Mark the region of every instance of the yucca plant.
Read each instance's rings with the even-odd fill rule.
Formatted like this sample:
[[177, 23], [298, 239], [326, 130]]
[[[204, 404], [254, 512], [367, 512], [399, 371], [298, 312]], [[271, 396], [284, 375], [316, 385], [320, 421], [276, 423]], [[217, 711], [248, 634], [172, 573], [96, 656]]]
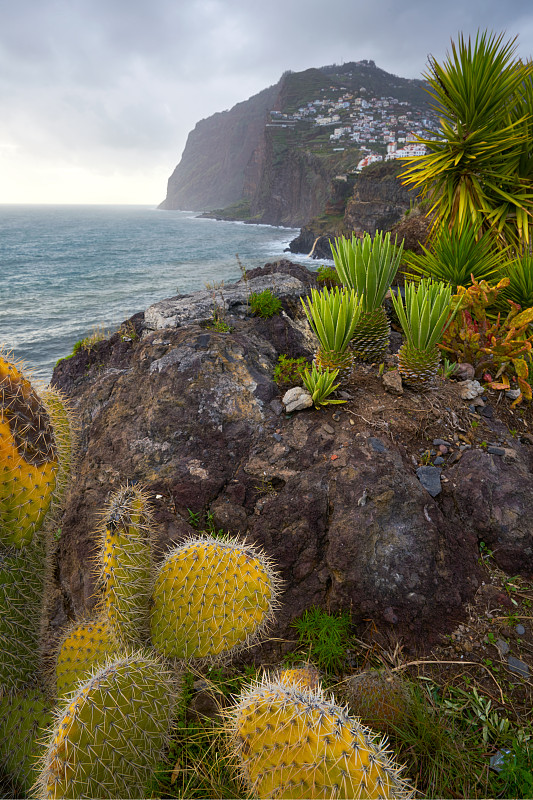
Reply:
[[503, 252], [494, 248], [492, 237], [487, 233], [478, 238], [474, 229], [469, 223], [461, 225], [457, 224], [450, 229], [443, 227], [432, 236], [429, 249], [422, 245], [423, 255], [410, 252], [404, 253], [404, 262], [407, 267], [406, 276], [415, 281], [426, 278], [451, 284], [453, 291], [457, 291], [457, 286], [467, 286], [471, 284], [471, 276], [478, 280], [496, 279], [505, 268], [505, 258]]
[[497, 245], [520, 247], [529, 242], [533, 208], [532, 176], [533, 172], [532, 132], [533, 124], [533, 61], [525, 62], [516, 57], [516, 38], [505, 42], [503, 34], [478, 33], [473, 41], [460, 35], [457, 44], [452, 41], [451, 51], [441, 65], [430, 57], [428, 72], [424, 75], [429, 84], [429, 92], [434, 101], [433, 107], [440, 117], [440, 129], [429, 138], [420, 140], [426, 147], [426, 155], [410, 159], [403, 175], [404, 182], [418, 188], [431, 203], [437, 229], [469, 221], [476, 231], [488, 231]]
[[522, 309], [533, 308], [533, 255], [528, 252], [520, 257], [510, 262], [506, 266], [505, 276], [509, 278], [509, 285], [504, 290], [501, 297], [504, 302], [503, 308], [507, 311], [509, 310], [509, 304], [505, 301], [509, 300], [520, 305]]
[[318, 368], [313, 363], [310, 371], [307, 367], [302, 373], [302, 380], [305, 386], [311, 394], [314, 405], [316, 409], [324, 405], [345, 403], [346, 400], [330, 398], [330, 395], [338, 388], [339, 384], [333, 384], [339, 373], [338, 369], [334, 370]]
[[391, 242], [391, 233], [376, 232], [373, 241], [369, 234], [365, 234], [362, 240], [353, 235], [351, 240], [344, 237], [337, 238], [332, 246], [333, 259], [338, 273], [344, 286], [355, 290], [362, 299], [362, 312], [352, 337], [351, 348], [355, 358], [367, 361], [379, 361], [387, 350], [390, 331], [390, 326], [382, 303], [398, 269], [402, 255], [403, 245], [398, 246]]
[[423, 390], [430, 387], [437, 374], [440, 361], [440, 351], [437, 345], [450, 318], [451, 295], [451, 286], [423, 279], [417, 285], [407, 281], [405, 285], [405, 305], [400, 292], [392, 297], [393, 305], [403, 330], [406, 340], [398, 352], [400, 375], [405, 382], [415, 388]]
[[319, 341], [319, 346], [315, 356], [315, 362], [318, 367], [337, 369], [350, 369], [352, 364], [352, 353], [347, 349], [361, 314], [361, 300], [353, 289], [335, 287], [331, 291], [326, 288], [320, 291], [311, 288], [311, 298], [307, 297], [307, 303], [302, 299], [302, 304], [309, 322]]

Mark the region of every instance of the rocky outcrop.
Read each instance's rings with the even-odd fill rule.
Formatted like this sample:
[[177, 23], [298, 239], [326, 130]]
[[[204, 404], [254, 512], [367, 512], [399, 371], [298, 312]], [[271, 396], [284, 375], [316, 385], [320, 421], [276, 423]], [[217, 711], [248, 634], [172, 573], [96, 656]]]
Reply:
[[[461, 618], [484, 577], [479, 561], [478, 538], [495, 545], [495, 557], [513, 572], [533, 571], [530, 552], [533, 521], [527, 510], [527, 494], [532, 488], [530, 466], [520, 446], [511, 465], [472, 452], [447, 469], [442, 493], [432, 496], [417, 477], [412, 451], [422, 435], [419, 422], [403, 440], [395, 421], [402, 415], [411, 425], [413, 408], [424, 414], [424, 400], [409, 392], [405, 398], [387, 395], [377, 376], [350, 390], [347, 405], [286, 415], [272, 374], [279, 354], [311, 357], [314, 346], [299, 299], [314, 283], [314, 275], [298, 265], [283, 262], [249, 274], [247, 283], [225, 288], [225, 318], [232, 331], [224, 334], [208, 327], [213, 312], [203, 294], [166, 300], [131, 319], [137, 333], [126, 340], [119, 334], [58, 364], [53, 382], [70, 396], [82, 423], [80, 458], [61, 526], [51, 624], [58, 627], [70, 616], [82, 616], [95, 602], [91, 570], [99, 512], [110, 493], [126, 482], [141, 482], [150, 492], [158, 523], [159, 553], [191, 533], [191, 516], [209, 513], [216, 528], [245, 537], [263, 547], [281, 572], [285, 588], [272, 642], [259, 652], [277, 655], [290, 647], [291, 621], [312, 604], [332, 610], [351, 610], [355, 623], [372, 620], [377, 629], [403, 638], [407, 648], [424, 649]], [[283, 313], [270, 319], [253, 318], [244, 300], [247, 292], [269, 284], [282, 298]], [[386, 408], [386, 424], [378, 416]]]
[[[352, 196], [344, 200], [345, 210], [341, 221], [338, 216], [338, 206], [330, 210], [329, 219], [327, 214], [313, 220], [301, 230], [300, 235], [289, 244], [290, 252], [310, 252], [314, 242], [318, 241], [313, 254], [314, 258], [332, 258], [330, 243], [339, 235], [362, 237], [367, 232], [372, 236], [377, 230], [388, 231], [397, 226], [399, 239], [408, 238], [414, 239], [419, 231], [413, 232], [413, 224], [402, 229], [397, 225], [416, 198], [416, 191], [407, 189], [402, 183], [399, 174], [403, 168], [400, 161], [372, 163], [358, 174], [352, 184], [353, 190]], [[425, 218], [420, 215], [414, 215], [412, 222], [416, 219], [420, 221], [419, 228]], [[427, 236], [427, 226], [423, 229]]]

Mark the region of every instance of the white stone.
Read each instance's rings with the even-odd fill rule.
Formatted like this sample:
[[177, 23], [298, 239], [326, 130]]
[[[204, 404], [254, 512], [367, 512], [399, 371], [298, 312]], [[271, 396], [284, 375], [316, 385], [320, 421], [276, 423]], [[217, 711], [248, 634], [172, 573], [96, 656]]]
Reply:
[[462, 399], [466, 400], [470, 400], [475, 398], [482, 394], [485, 390], [477, 380], [468, 380], [460, 384], [460, 394]]
[[312, 406], [313, 404], [312, 396], [308, 390], [302, 387], [294, 387], [286, 392], [282, 399], [282, 402], [285, 407], [286, 414], [295, 411], [303, 410]]

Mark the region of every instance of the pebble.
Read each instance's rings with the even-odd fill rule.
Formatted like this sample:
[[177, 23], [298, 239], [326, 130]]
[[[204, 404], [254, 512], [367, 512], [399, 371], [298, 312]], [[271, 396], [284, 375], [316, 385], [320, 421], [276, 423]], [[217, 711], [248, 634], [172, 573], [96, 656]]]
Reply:
[[439, 451], [442, 455], [446, 455], [449, 451], [449, 446], [442, 444], [441, 444], [437, 446]]
[[435, 446], [440, 446], [451, 447], [451, 443], [445, 440], [439, 439], [438, 438], [433, 440], [432, 444]]
[[515, 628], [516, 632], [520, 635], [524, 635], [525, 633], [525, 628], [522, 624], [518, 624]]
[[275, 433], [274, 432], [273, 437], [277, 442], [281, 442], [282, 438], [282, 437], [279, 433]]
[[330, 425], [328, 424], [324, 424], [322, 427], [323, 431], [327, 433], [328, 434], [334, 434], [335, 432], [334, 428]]
[[506, 641], [502, 639], [498, 639], [496, 642], [496, 646], [502, 656], [508, 654], [510, 649], [509, 645]]
[[488, 446], [487, 448], [487, 452], [491, 454], [496, 455], [502, 456], [506, 454], [505, 452], [505, 448], [500, 447], [496, 446]]
[[434, 464], [435, 466], [439, 466], [445, 463], [445, 459], [441, 456], [439, 456], [434, 459]]
[[369, 437], [368, 441], [374, 451], [377, 452], [382, 453], [386, 451], [386, 447], [380, 439], [373, 437]]
[[465, 400], [469, 400], [473, 399], [482, 394], [485, 390], [477, 380], [465, 380], [460, 386], [460, 394], [461, 398]]
[[301, 387], [294, 387], [286, 392], [282, 399], [282, 402], [285, 407], [286, 414], [295, 411], [303, 410], [312, 406], [313, 402], [310, 392]]
[[337, 422], [340, 421], [340, 415], [339, 413], [335, 413], [333, 414], [332, 415], [332, 419]]
[[441, 471], [438, 467], [430, 466], [421, 466], [416, 470], [416, 474], [421, 484], [432, 497], [437, 496], [442, 491], [441, 482]]
[[517, 400], [521, 393], [521, 389], [511, 389], [505, 391], [505, 396], [512, 400]]
[[493, 410], [491, 406], [490, 405], [486, 405], [482, 408], [481, 408], [479, 413], [484, 416], [488, 418], [492, 418], [493, 416]]
[[510, 670], [515, 673], [526, 679], [530, 678], [529, 677], [529, 668], [527, 664], [513, 656], [508, 656], [508, 665]]

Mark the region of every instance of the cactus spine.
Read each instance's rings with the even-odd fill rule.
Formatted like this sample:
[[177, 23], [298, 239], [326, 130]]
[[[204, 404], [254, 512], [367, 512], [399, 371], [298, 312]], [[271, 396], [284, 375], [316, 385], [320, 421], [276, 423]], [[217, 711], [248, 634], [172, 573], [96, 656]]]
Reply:
[[86, 679], [94, 669], [106, 662], [107, 657], [118, 653], [119, 646], [112, 627], [107, 619], [104, 617], [96, 620], [77, 623], [66, 633], [59, 649], [56, 664], [56, 672], [57, 694], [58, 698], [63, 698], [74, 690], [81, 680]]
[[151, 626], [153, 646], [166, 656], [182, 659], [222, 658], [236, 652], [253, 641], [269, 626], [276, 606], [279, 581], [265, 555], [249, 545], [244, 545], [233, 539], [219, 540], [206, 535], [192, 538], [170, 552], [158, 571], [154, 591]]
[[55, 496], [59, 490], [58, 477], [60, 458], [66, 454], [68, 447], [59, 447], [55, 430], [62, 429], [62, 439], [68, 441], [70, 432], [62, 399], [58, 393], [48, 391], [48, 403], [42, 400], [17, 366], [0, 355], [0, 544], [20, 547], [29, 544], [37, 531], [41, 528]]
[[325, 698], [320, 688], [313, 690], [272, 681], [267, 677], [243, 693], [238, 702], [228, 713], [232, 741], [246, 780], [255, 798], [404, 798], [413, 796], [410, 787], [399, 775], [402, 768], [394, 764], [382, 740], [343, 709]]
[[135, 646], [146, 640], [149, 633], [149, 607], [153, 583], [152, 576], [152, 550], [151, 543], [152, 525], [147, 503], [147, 495], [138, 488], [127, 486], [113, 495], [104, 515], [98, 559], [99, 582], [103, 590], [102, 606], [118, 640], [127, 645]]
[[0, 700], [0, 763], [21, 791], [27, 794], [38, 777], [37, 760], [40, 751], [41, 739], [47, 727], [51, 724], [53, 717], [50, 699], [37, 687], [27, 687], [24, 691], [5, 694]]
[[159, 660], [139, 652], [110, 661], [91, 676], [87, 682], [58, 709], [55, 724], [44, 756], [42, 768], [36, 787], [36, 795], [40, 798], [136, 798], [146, 796], [146, 786], [154, 765], [168, 743], [170, 727], [173, 713], [175, 690], [172, 676]]

